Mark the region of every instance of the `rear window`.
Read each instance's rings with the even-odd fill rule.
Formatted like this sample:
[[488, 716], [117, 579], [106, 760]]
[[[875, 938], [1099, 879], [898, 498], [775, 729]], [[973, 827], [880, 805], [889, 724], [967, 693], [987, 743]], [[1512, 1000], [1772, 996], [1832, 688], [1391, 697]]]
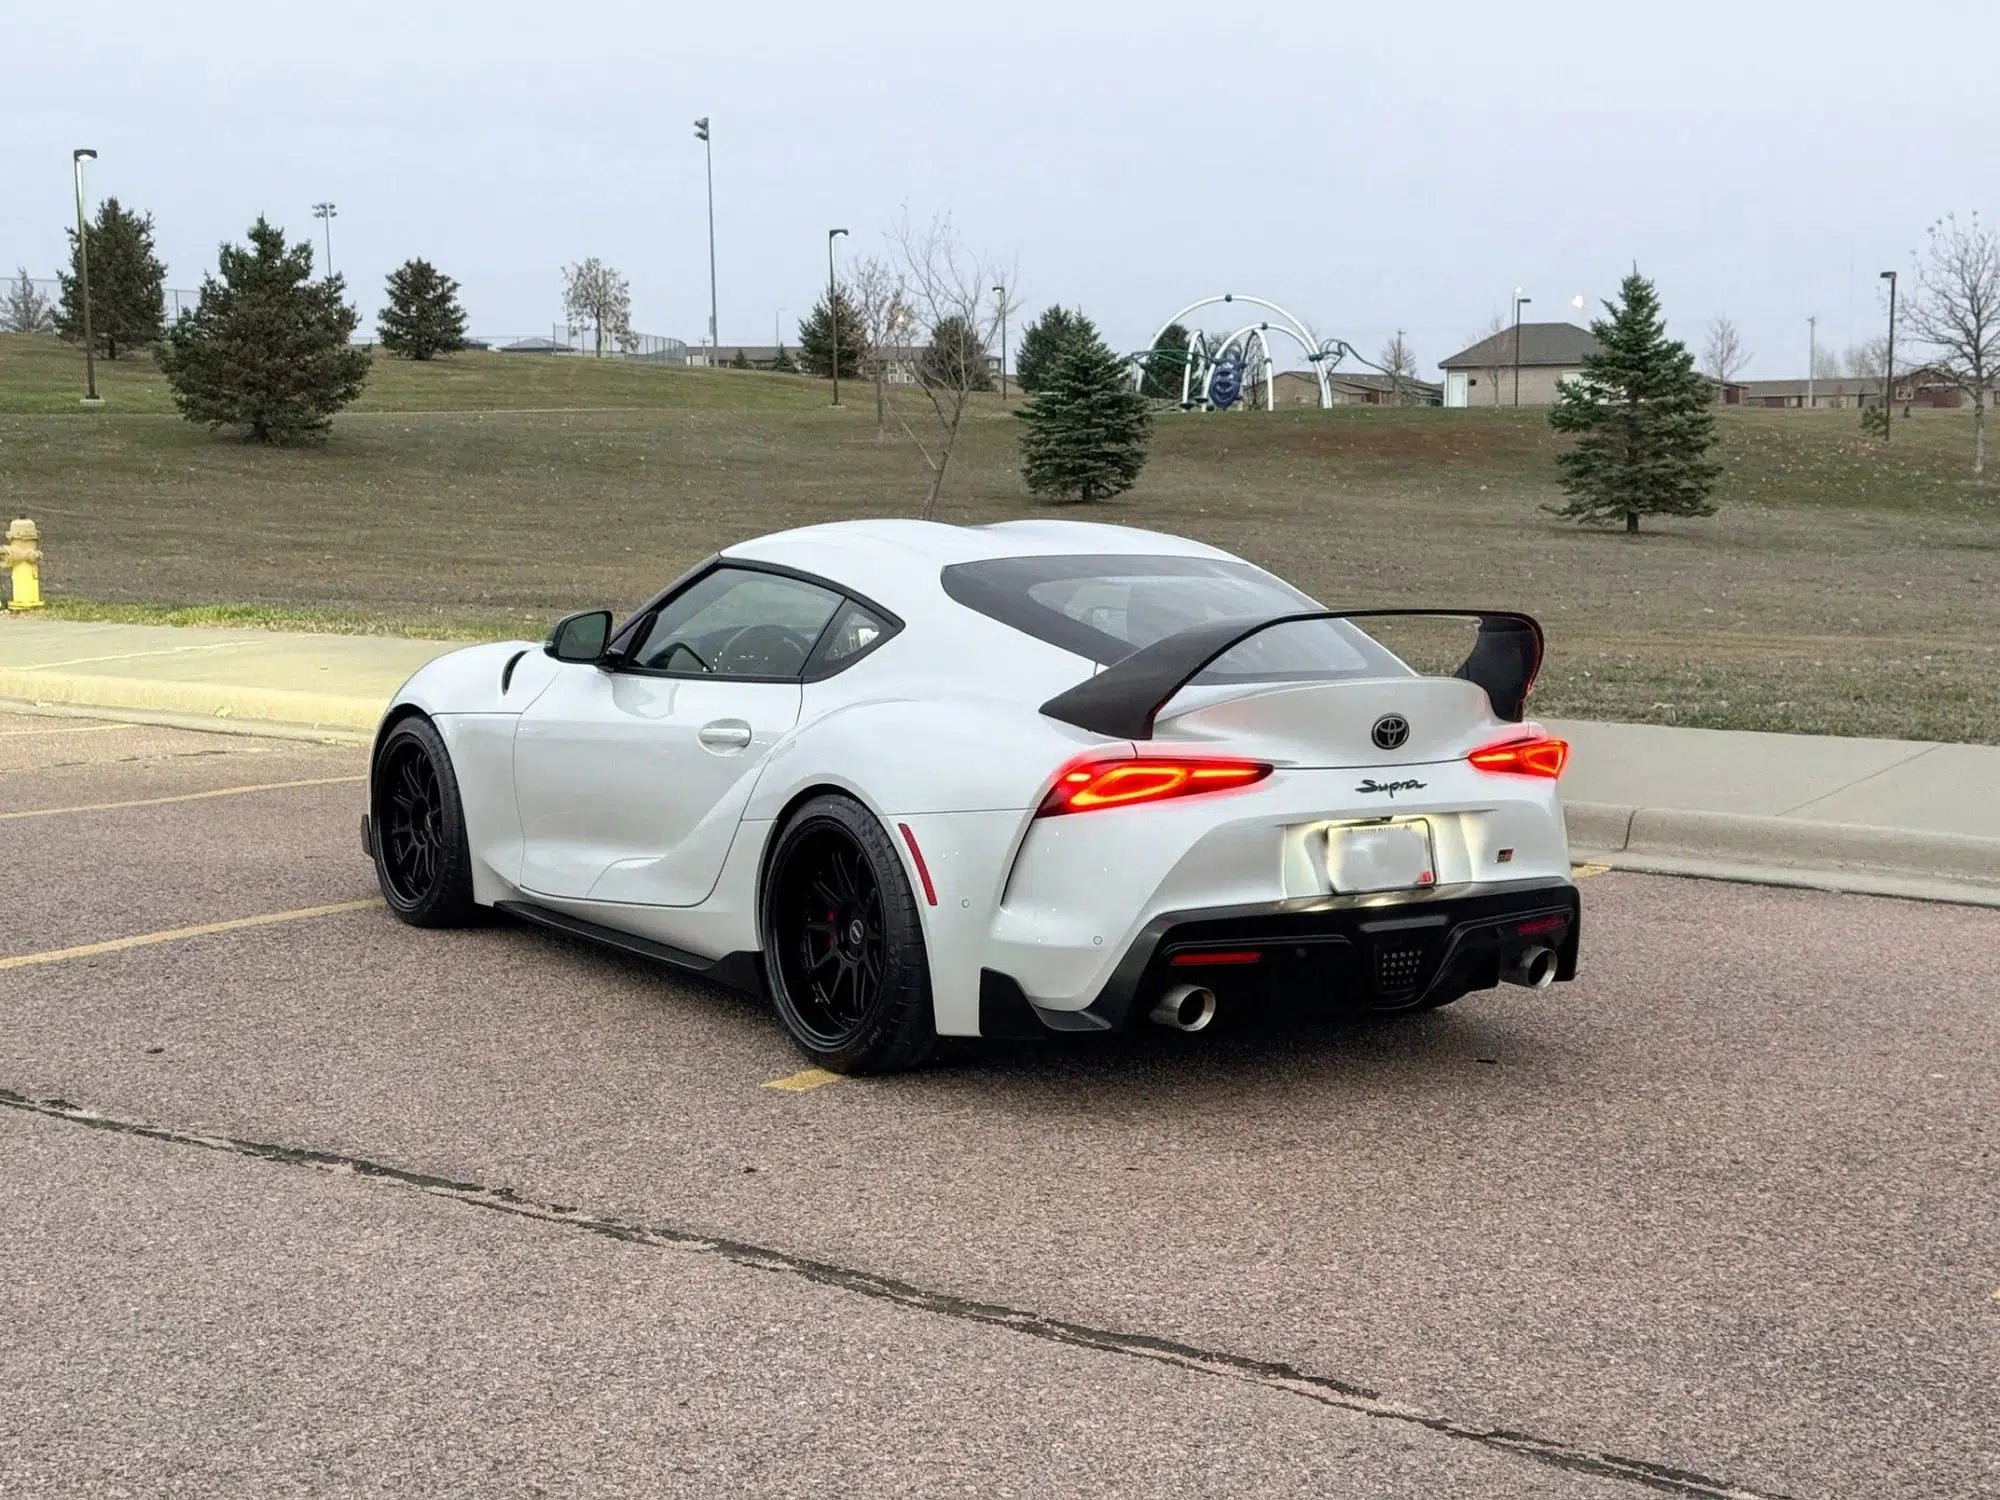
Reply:
[[[1315, 601], [1252, 565], [1229, 560], [1167, 556], [1092, 555], [1019, 557], [950, 565], [942, 570], [942, 587], [958, 603], [1043, 641], [1107, 666], [1165, 637], [1214, 620], [1253, 621], [1322, 608]], [[1411, 675], [1405, 665], [1348, 621], [1313, 620], [1276, 627], [1232, 648], [1193, 681], [1200, 683], [1335, 679], [1345, 677]]]

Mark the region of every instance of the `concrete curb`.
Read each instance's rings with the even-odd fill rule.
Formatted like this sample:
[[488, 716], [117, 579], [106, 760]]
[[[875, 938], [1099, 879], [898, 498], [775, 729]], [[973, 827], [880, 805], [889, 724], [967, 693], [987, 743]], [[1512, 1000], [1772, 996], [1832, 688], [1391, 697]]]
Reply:
[[0, 669], [0, 698], [41, 705], [168, 714], [196, 720], [235, 720], [287, 725], [297, 728], [373, 732], [385, 706], [382, 699], [341, 696], [299, 690], [221, 685], [166, 679], [149, 679], [32, 669]]
[[1759, 872], [1790, 884], [1992, 904], [2000, 901], [2000, 839], [1741, 814], [1567, 802], [1565, 812], [1572, 846], [1599, 854], [1614, 867], [1674, 874], [1716, 873], [1717, 878], [1746, 879]]

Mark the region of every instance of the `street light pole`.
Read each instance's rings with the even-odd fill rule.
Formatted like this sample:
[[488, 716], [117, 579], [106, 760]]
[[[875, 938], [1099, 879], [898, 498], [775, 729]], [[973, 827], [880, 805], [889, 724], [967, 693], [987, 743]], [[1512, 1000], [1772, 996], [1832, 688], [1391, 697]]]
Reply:
[[1886, 270], [1880, 273], [1880, 278], [1889, 281], [1889, 316], [1887, 344], [1885, 350], [1885, 368], [1883, 402], [1884, 421], [1883, 432], [1885, 442], [1890, 440], [1892, 425], [1894, 342], [1895, 332], [1897, 279], [1897, 271]]
[[993, 289], [998, 298], [999, 304], [1001, 334], [1002, 338], [1001, 391], [1003, 402], [1008, 398], [1008, 327], [1007, 322], [1008, 308], [1005, 285], [996, 285]]
[[833, 384], [832, 405], [839, 408], [839, 340], [837, 291], [835, 278], [834, 245], [835, 238], [849, 234], [846, 228], [833, 228], [828, 231], [827, 247], [828, 261], [828, 299], [831, 371]]
[[1513, 322], [1513, 345], [1512, 352], [1513, 374], [1513, 397], [1512, 404], [1515, 409], [1519, 408], [1519, 381], [1521, 358], [1520, 340], [1521, 314], [1522, 306], [1532, 302], [1532, 298], [1521, 295], [1521, 289], [1517, 286], [1514, 293]]
[[73, 151], [73, 164], [76, 193], [78, 235], [79, 279], [83, 308], [83, 325], [87, 387], [84, 403], [97, 404], [100, 400], [94, 382], [94, 341], [88, 265], [88, 227], [85, 212], [83, 161], [97, 159], [96, 150], [88, 148], [78, 148]]
[[1816, 374], [1816, 330], [1817, 316], [1808, 316], [1809, 334], [1809, 357], [1806, 404], [1808, 411], [1816, 406], [1815, 382]]
[[713, 195], [712, 150], [708, 117], [701, 117], [694, 122], [696, 138], [704, 144], [706, 165], [709, 247], [711, 278], [711, 314], [709, 322], [710, 363], [719, 363], [719, 336], [717, 312], [717, 290]]
[[325, 228], [326, 278], [330, 280], [334, 274], [331, 254], [330, 233], [332, 219], [337, 216], [336, 205], [328, 200], [314, 204], [313, 215], [324, 223]]

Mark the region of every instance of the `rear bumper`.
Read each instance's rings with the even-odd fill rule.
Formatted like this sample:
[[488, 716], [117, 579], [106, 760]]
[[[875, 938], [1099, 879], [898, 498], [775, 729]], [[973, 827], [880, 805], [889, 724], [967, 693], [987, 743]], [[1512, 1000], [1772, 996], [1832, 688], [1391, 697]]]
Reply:
[[1119, 1028], [1171, 983], [1194, 983], [1225, 991], [1245, 987], [1304, 990], [1359, 1009], [1394, 1010], [1416, 1007], [1432, 996], [1494, 986], [1505, 963], [1533, 947], [1550, 947], [1557, 955], [1556, 980], [1567, 981], [1577, 972], [1581, 909], [1575, 885], [1565, 878], [1504, 884], [1458, 885], [1385, 900], [1378, 898], [1322, 898], [1172, 912], [1156, 917], [1129, 946], [1098, 996], [1080, 1011], [1033, 1006], [1014, 977], [987, 968], [981, 975], [981, 1033], [988, 1036], [1029, 1036], [1051, 1031], [1098, 1031]]

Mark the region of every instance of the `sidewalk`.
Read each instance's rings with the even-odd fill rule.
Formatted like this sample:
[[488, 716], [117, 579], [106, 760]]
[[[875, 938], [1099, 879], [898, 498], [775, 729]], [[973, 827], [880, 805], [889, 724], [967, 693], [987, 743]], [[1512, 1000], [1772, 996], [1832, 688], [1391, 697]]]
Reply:
[[[1622, 867], [2000, 905], [2000, 747], [1714, 731], [1628, 724], [1548, 721], [1574, 748], [1562, 790], [1577, 854]], [[59, 622], [14, 616], [0, 619], [0, 700], [145, 714], [210, 726], [277, 726], [360, 736], [371, 732], [389, 695], [420, 665], [457, 644], [392, 638]]]

